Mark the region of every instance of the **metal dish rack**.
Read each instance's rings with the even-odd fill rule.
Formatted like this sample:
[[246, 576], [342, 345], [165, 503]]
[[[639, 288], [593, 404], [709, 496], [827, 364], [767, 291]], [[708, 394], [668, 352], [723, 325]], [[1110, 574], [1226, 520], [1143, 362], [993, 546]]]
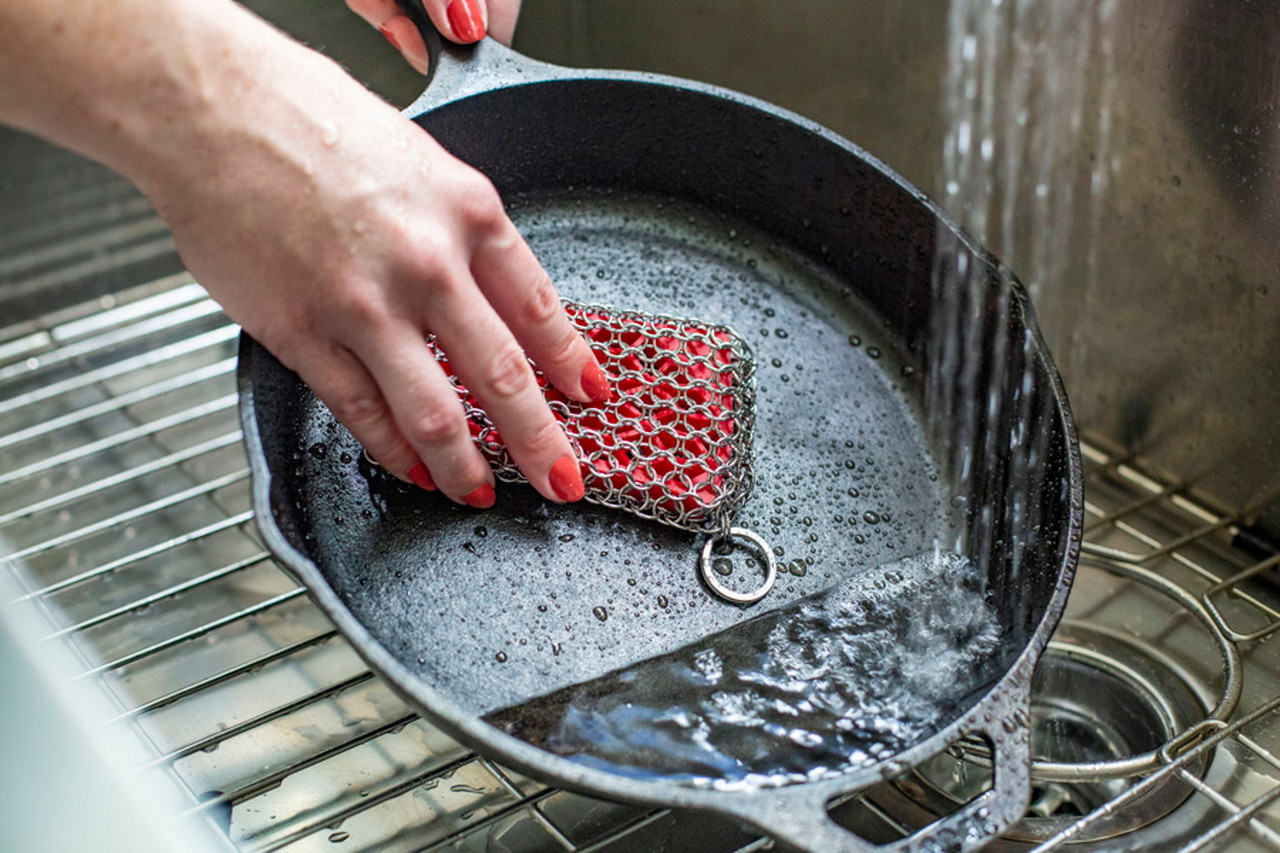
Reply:
[[[204, 816], [244, 851], [378, 850], [641, 851], [654, 849], [746, 852], [774, 846], [714, 817], [608, 803], [548, 787], [469, 752], [416, 716], [367, 668], [292, 579], [266, 553], [254, 527], [235, 411], [234, 375], [236, 330], [188, 275], [177, 273], [0, 331], [0, 561], [22, 590], [5, 608], [37, 609], [48, 629], [39, 642], [67, 644], [84, 667], [77, 679], [97, 685], [117, 709], [102, 725], [130, 729], [149, 751], [137, 770], [165, 773], [186, 793], [185, 813]], [[1181, 730], [1155, 751], [1146, 776], [1049, 837], [1019, 849], [1061, 850], [1171, 777], [1183, 784], [1198, 821], [1171, 850], [1280, 850], [1280, 661], [1267, 642], [1280, 625], [1280, 599], [1264, 580], [1280, 562], [1249, 539], [1242, 516], [1216, 514], [1194, 498], [1189, 484], [1163, 482], [1095, 444], [1086, 444], [1088, 529], [1082, 583], [1105, 592], [1083, 609], [1105, 608], [1118, 592], [1157, 593], [1176, 605], [1155, 636], [1192, 626], [1202, 634], [1219, 712]], [[7, 246], [6, 266], [47, 276], [102, 274], [169, 239], [152, 214], [108, 187], [96, 195], [101, 206], [67, 221], [56, 245]], [[883, 837], [908, 835], [913, 828], [868, 797], [853, 810]], [[1221, 753], [1248, 772], [1248, 785], [1210, 781], [1196, 769]], [[1081, 780], [1106, 772], [1075, 768]]]

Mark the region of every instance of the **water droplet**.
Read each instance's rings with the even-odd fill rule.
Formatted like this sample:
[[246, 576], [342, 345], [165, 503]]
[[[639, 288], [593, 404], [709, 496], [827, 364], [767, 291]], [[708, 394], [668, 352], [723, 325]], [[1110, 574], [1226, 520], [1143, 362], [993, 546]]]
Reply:
[[608, 617], [608, 612], [604, 606], [595, 606], [592, 611], [593, 615], [601, 622], [605, 622]]
[[878, 359], [881, 355], [881, 350], [877, 347], [869, 346], [866, 351], [868, 356], [873, 359]]
[[666, 608], [669, 604], [668, 598], [664, 595], [660, 594], [657, 599], [658, 606], [661, 608]]
[[882, 518], [876, 512], [868, 510], [863, 515], [863, 520], [868, 524], [876, 524], [880, 522]]
[[339, 141], [340, 135], [340, 131], [337, 123], [330, 119], [326, 119], [321, 125], [322, 131], [322, 142], [325, 146], [332, 147]]
[[503, 651], [496, 652], [495, 658], [499, 663], [503, 663], [507, 662], [508, 658], [507, 654]]
[[349, 839], [350, 835], [349, 832], [343, 831], [332, 832], [328, 837], [328, 841], [332, 843], [342, 843]]

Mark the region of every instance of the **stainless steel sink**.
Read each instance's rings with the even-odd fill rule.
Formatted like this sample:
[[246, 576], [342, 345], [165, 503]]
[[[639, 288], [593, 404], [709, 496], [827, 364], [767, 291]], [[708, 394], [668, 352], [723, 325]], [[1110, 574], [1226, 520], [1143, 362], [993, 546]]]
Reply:
[[[187, 815], [181, 831], [248, 850], [752, 851], [774, 845], [715, 818], [609, 803], [545, 786], [464, 749], [415, 715], [362, 661], [262, 546], [250, 512], [232, 380], [236, 330], [181, 267], [168, 232], [136, 191], [107, 171], [20, 135], [0, 131], [0, 379], [0, 619], [23, 659], [60, 661], [33, 734], [117, 743], [103, 758], [77, 753], [115, 785], [155, 792], [142, 808], [162, 816]], [[1152, 286], [1110, 290], [1088, 312], [1159, 315], [1067, 367], [1086, 436], [1088, 528], [1083, 566], [1064, 622], [1036, 679], [1036, 795], [1024, 822], [990, 849], [1280, 850], [1280, 661], [1271, 638], [1280, 624], [1275, 555], [1258, 520], [1280, 517], [1264, 486], [1275, 476], [1273, 407], [1265, 391], [1256, 406], [1239, 406], [1245, 385], [1263, 387], [1272, 369], [1236, 350], [1211, 358], [1221, 375], [1139, 387], [1124, 369], [1126, 353], [1146, 349], [1141, 376], [1194, 339], [1221, 346], [1223, 315], [1275, 317], [1279, 290], [1215, 307], [1214, 319], [1197, 328], [1189, 271], [1153, 309]], [[820, 31], [798, 17], [829, 21], [810, 52], [766, 43], [761, 22], [734, 24], [712, 8], [659, 2], [627, 18], [610, 5], [526, 2], [526, 48], [547, 58], [678, 70], [760, 91], [836, 126], [924, 185], [932, 179], [924, 161], [939, 131], [894, 98], [928, 99], [946, 25], [899, 3], [859, 11], [889, 38], [858, 37], [868, 54], [820, 93], [804, 88], [847, 22], [832, 3], [799, 4], [780, 25]], [[983, 745], [961, 741], [937, 759], [836, 808], [838, 816], [871, 840], [902, 838], [982, 785]], [[681, 19], [717, 22], [760, 53], [735, 59], [719, 44], [720, 64], [672, 66], [693, 36], [623, 45]], [[1177, 45], [1193, 12], [1179, 9], [1126, 24], [1125, 42]], [[351, 35], [328, 47], [367, 70], [391, 62], [379, 40], [352, 21]], [[1220, 242], [1229, 262], [1196, 256], [1198, 275], [1226, 262], [1256, 290], [1248, 239], [1237, 234]], [[298, 3], [255, 4], [317, 35], [342, 27], [342, 6], [309, 20]], [[1135, 161], [1116, 204], [1139, 197], [1158, 165]], [[4, 767], [9, 780], [57, 779], [60, 765], [52, 750], [46, 767]], [[1046, 313], [1051, 338], [1068, 336], [1081, 317], [1058, 306]], [[849, 76], [862, 67], [891, 91], [852, 90]], [[377, 81], [383, 92], [411, 91], [416, 81], [392, 74]], [[1157, 427], [1178, 417], [1176, 441], [1162, 450]], [[0, 803], [0, 825], [22, 824], [11, 799]], [[1175, 229], [1136, 223], [1135, 243]], [[1160, 268], [1153, 260], [1134, 275], [1150, 285]], [[1177, 166], [1186, 186], [1205, 164]], [[767, 25], [780, 7], [751, 3]], [[1143, 405], [1151, 432], [1130, 430]], [[1223, 26], [1243, 26], [1247, 17], [1225, 10]], [[1095, 335], [1123, 335], [1109, 319]], [[1197, 457], [1183, 427], [1196, 431]]]

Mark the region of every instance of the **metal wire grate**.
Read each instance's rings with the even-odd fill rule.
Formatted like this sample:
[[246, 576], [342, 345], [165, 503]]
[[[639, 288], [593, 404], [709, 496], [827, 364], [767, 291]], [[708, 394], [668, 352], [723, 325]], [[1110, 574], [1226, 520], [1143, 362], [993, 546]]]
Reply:
[[140, 769], [169, 771], [191, 796], [187, 811], [207, 813], [244, 850], [376, 849], [387, 850], [487, 849], [498, 840], [510, 850], [645, 850], [668, 840], [717, 838], [713, 850], [753, 849], [757, 840], [716, 819], [616, 805], [549, 788], [467, 751], [415, 715], [366, 667], [290, 576], [272, 562], [253, 527], [233, 391], [235, 329], [187, 276], [174, 276], [36, 324], [0, 332], [0, 555], [25, 590], [16, 603], [43, 606], [50, 623], [45, 642], [70, 642], [84, 663], [83, 680], [96, 680], [114, 697], [119, 713], [103, 725], [131, 726], [154, 754]]
[[[1280, 558], [1250, 532], [1247, 519], [1267, 502], [1238, 513], [1218, 513], [1196, 500], [1189, 485], [1161, 480], [1122, 456], [1110, 455], [1094, 444], [1082, 446], [1087, 465], [1085, 563], [1123, 576], [1148, 571], [1193, 597], [1209, 615], [1213, 640], [1237, 652], [1245, 664], [1235, 671], [1228, 661], [1219, 683], [1220, 698], [1240, 696], [1231, 702], [1236, 712], [1225, 719], [1206, 719], [1175, 736], [1158, 751], [1160, 766], [1136, 784], [1036, 847], [1037, 852], [1059, 849], [1173, 777], [1187, 786], [1191, 796], [1183, 808], [1199, 809], [1205, 817], [1178, 847], [1179, 851], [1264, 849], [1280, 850], [1280, 756], [1280, 684], [1275, 680], [1280, 663], [1266, 641], [1280, 626], [1274, 570]], [[1195, 771], [1195, 765], [1219, 754], [1228, 754], [1242, 772], [1210, 782]]]
[[[359, 658], [299, 587], [265, 552], [252, 522], [233, 388], [235, 330], [190, 278], [179, 274], [0, 333], [0, 557], [24, 587], [18, 603], [43, 608], [49, 623], [47, 642], [69, 643], [85, 664], [81, 679], [101, 685], [118, 709], [103, 725], [130, 727], [152, 755], [141, 768], [171, 774], [188, 794], [187, 812], [207, 815], [245, 851], [501, 849], [515, 851], [761, 850], [772, 845], [716, 818], [614, 804], [549, 787], [473, 754], [416, 716]], [[1223, 640], [1238, 649], [1244, 662], [1240, 711], [1224, 722], [1205, 721], [1164, 747], [1158, 771], [1036, 849], [1056, 850], [1169, 775], [1179, 776], [1209, 815], [1181, 850], [1280, 849], [1280, 668], [1266, 642], [1280, 626], [1280, 605], [1265, 581], [1280, 556], [1249, 556], [1244, 517], [1211, 513], [1182, 486], [1163, 482], [1089, 444], [1088, 562], [1098, 570], [1143, 568], [1199, 598]], [[1206, 780], [1191, 770], [1204, 755], [1225, 753], [1250, 772], [1243, 783]], [[894, 835], [910, 828], [865, 802]]]

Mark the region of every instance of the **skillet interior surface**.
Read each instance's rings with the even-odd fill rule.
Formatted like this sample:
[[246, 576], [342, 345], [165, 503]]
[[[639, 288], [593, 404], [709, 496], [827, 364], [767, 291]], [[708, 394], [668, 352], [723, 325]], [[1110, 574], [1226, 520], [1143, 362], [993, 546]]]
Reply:
[[[635, 196], [590, 192], [517, 201], [513, 217], [567, 299], [727, 322], [751, 343], [757, 363], [756, 489], [736, 522], [764, 534], [788, 571], [761, 605], [748, 609], [720, 601], [702, 587], [695, 568], [701, 537], [591, 506], [556, 507], [522, 485], [500, 484], [498, 506], [480, 514], [371, 473], [357, 444], [301, 386], [281, 411], [297, 415], [298, 431], [280, 444], [291, 449], [289, 489], [305, 520], [308, 552], [352, 611], [398, 660], [474, 714], [481, 715], [674, 649], [877, 565], [928, 549], [941, 532], [940, 489], [911, 398], [919, 384], [896, 356], [882, 326], [841, 295], [841, 282], [757, 228], [687, 204]], [[760, 576], [739, 561], [730, 582], [753, 587]]]
[[[403, 668], [452, 704], [439, 717], [472, 732], [465, 721], [654, 657], [883, 564], [953, 539], [945, 508], [952, 491], [948, 473], [935, 467], [920, 412], [938, 213], [920, 194], [866, 155], [812, 127], [726, 95], [623, 79], [579, 79], [497, 89], [444, 105], [417, 119], [446, 146], [492, 178], [564, 297], [696, 317], [733, 326], [754, 349], [759, 372], [755, 492], [738, 519], [781, 549], [780, 561], [803, 574], [786, 573], [765, 602], [745, 609], [712, 598], [695, 576], [698, 537], [590, 506], [554, 507], [525, 487], [503, 485], [496, 508], [480, 514], [374, 476], [360, 461], [360, 449], [292, 374], [258, 350], [246, 376], [271, 487], [272, 519], [283, 538], [309, 560], [358, 623]], [[1055, 404], [1033, 428], [1052, 432], [1039, 475], [1063, 487], [1042, 490], [1047, 525], [1028, 538], [1012, 597], [1007, 554], [990, 555], [989, 593], [1006, 637], [992, 681], [1035, 639], [1042, 644], [1065, 594], [1057, 584], [1070, 573], [1071, 496], [1079, 489], [1069, 418]], [[1060, 389], [1032, 334], [1034, 393], [1060, 403]], [[982, 699], [981, 688], [953, 699], [953, 719]], [[1009, 321], [1021, 336], [1030, 311], [1019, 297]], [[990, 260], [974, 255], [998, 287], [1006, 287]]]

